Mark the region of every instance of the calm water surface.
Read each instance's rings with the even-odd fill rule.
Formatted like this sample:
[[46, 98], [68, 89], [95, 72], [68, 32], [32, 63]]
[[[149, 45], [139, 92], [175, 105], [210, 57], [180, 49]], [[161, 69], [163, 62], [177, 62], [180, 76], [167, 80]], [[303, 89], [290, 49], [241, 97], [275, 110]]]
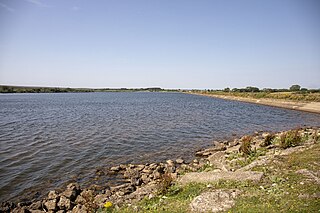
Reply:
[[304, 125], [320, 125], [320, 115], [271, 107], [217, 99], [207, 97], [175, 93], [69, 93], [65, 94], [16, 94], [0, 95], [0, 201], [26, 196], [33, 192], [39, 191], [46, 193], [48, 189], [58, 187], [67, 181], [73, 179], [83, 184], [89, 182], [94, 175], [96, 168], [102, 168], [121, 163], [142, 163], [172, 159], [182, 156], [186, 159], [190, 159], [195, 150], [210, 145], [215, 140], [227, 138], [234, 134], [240, 135], [260, 130], [276, 131]]

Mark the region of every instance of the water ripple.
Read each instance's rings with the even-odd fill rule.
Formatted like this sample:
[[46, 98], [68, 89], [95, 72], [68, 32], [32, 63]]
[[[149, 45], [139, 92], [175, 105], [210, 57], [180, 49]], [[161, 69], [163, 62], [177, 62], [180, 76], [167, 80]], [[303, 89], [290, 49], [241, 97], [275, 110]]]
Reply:
[[189, 160], [196, 149], [208, 146], [214, 140], [227, 138], [232, 134], [240, 135], [259, 130], [267, 130], [271, 131], [292, 128], [304, 125], [320, 125], [320, 115], [277, 108], [191, 95], [174, 93], [77, 93], [75, 94], [24, 94], [0, 95], [0, 201], [25, 196], [32, 196], [39, 191], [46, 193], [49, 189], [59, 187], [71, 179], [79, 180], [83, 185], [89, 183], [94, 174], [95, 169], [122, 163], [143, 163], [155, 161], [164, 161], [170, 158], [184, 157]]

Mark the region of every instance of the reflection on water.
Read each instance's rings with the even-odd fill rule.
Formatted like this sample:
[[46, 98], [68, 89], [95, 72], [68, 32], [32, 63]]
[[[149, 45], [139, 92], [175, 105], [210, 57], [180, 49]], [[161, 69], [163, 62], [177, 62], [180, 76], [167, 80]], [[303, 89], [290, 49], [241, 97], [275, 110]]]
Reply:
[[0, 95], [0, 201], [25, 194], [32, 188], [38, 189], [56, 187], [73, 178], [83, 183], [89, 180], [97, 167], [105, 167], [122, 163], [143, 163], [153, 161], [161, 161], [182, 156], [186, 158], [191, 157], [195, 150], [208, 145], [214, 140], [228, 137], [235, 133], [239, 135], [259, 130], [275, 130], [286, 129], [304, 125], [320, 125], [320, 115], [270, 107], [185, 94], [173, 93], [76, 93], [74, 94], [16, 94]]

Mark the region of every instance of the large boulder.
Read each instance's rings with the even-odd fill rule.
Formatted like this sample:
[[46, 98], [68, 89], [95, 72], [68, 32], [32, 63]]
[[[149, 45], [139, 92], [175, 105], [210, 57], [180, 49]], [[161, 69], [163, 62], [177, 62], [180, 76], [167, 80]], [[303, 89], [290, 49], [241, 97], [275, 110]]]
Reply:
[[223, 190], [219, 189], [217, 190], [212, 191], [208, 192], [205, 192], [193, 199], [193, 200], [190, 205], [191, 211], [196, 212], [218, 212], [225, 211], [231, 208], [232, 208], [235, 203], [234, 199], [237, 197], [240, 192], [239, 190]]

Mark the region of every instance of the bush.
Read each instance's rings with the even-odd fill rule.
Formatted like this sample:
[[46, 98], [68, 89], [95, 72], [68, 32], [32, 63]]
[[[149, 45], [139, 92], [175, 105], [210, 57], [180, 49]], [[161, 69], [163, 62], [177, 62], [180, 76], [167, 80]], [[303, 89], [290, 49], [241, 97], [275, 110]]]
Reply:
[[157, 191], [159, 195], [163, 195], [167, 193], [170, 186], [172, 185], [173, 179], [171, 175], [172, 174], [166, 173], [161, 176]]
[[279, 146], [284, 149], [291, 147], [294, 147], [300, 144], [302, 140], [301, 141], [301, 136], [299, 135], [299, 131], [297, 130], [292, 130], [285, 133], [283, 133], [280, 137], [280, 141]]
[[271, 145], [272, 144], [272, 140], [276, 137], [275, 136], [274, 134], [268, 134], [264, 139], [263, 143], [261, 143], [261, 147], [265, 147]]
[[250, 155], [252, 151], [251, 148], [252, 137], [250, 136], [245, 136], [240, 140], [242, 141], [241, 145], [239, 149], [239, 152], [244, 154], [246, 156]]
[[318, 130], [317, 129], [314, 133], [313, 137], [314, 141], [314, 143], [317, 143], [319, 140], [320, 139], [318, 134]]

